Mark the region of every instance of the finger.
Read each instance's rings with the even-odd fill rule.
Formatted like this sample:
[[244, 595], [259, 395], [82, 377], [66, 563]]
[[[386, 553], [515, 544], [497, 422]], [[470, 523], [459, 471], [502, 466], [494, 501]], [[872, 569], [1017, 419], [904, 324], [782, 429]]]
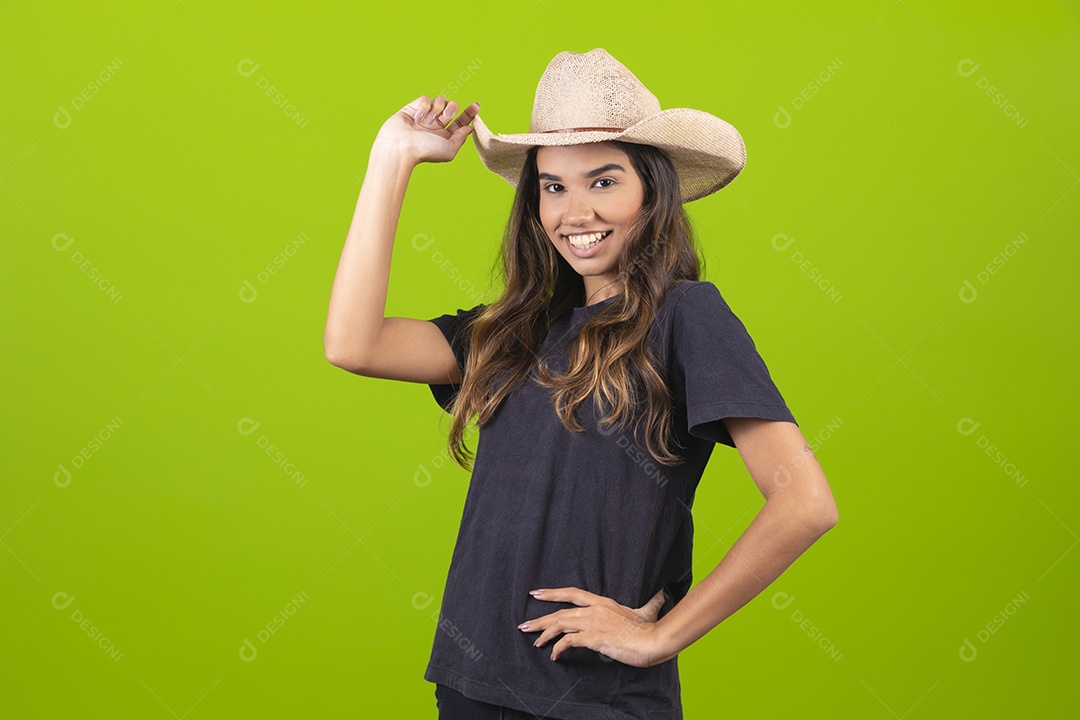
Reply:
[[589, 638], [583, 632], [579, 632], [565, 635], [552, 646], [551, 659], [553, 661], [557, 660], [565, 650], [571, 647], [589, 647]]
[[419, 123], [430, 109], [431, 103], [431, 98], [426, 95], [422, 95], [404, 107], [404, 109], [415, 122]]
[[578, 632], [582, 629], [578, 623], [569, 621], [563, 618], [559, 618], [544, 629], [540, 636], [535, 639], [533, 643], [535, 647], [541, 647], [549, 641], [562, 633], [574, 633]]
[[[574, 623], [584, 616], [582, 615], [590, 611], [575, 608], [570, 608], [557, 611], [525, 622], [518, 626], [519, 630], [527, 633], [538, 632], [542, 633], [553, 627], [558, 627], [555, 633], [564, 631], [565, 621], [572, 618]], [[560, 621], [564, 623], [559, 625]], [[547, 636], [550, 637], [551, 633]]]
[[662, 589], [649, 601], [648, 605], [656, 610], [658, 610], [662, 607], [666, 600], [666, 598], [663, 589]]
[[659, 611], [666, 599], [664, 595], [663, 588], [658, 593], [653, 596], [643, 605], [636, 610], [636, 612], [647, 614], [657, 612]]
[[524, 630], [528, 632], [537, 631], [545, 627], [556, 619], [563, 610], [559, 610], [527, 621], [521, 624], [528, 626]]
[[452, 101], [447, 104], [440, 119], [444, 127], [453, 134], [463, 127], [467, 127], [471, 121], [471, 118], [467, 117], [464, 113], [456, 118], [454, 116], [458, 109], [458, 104]]
[[[441, 112], [438, 116], [436, 122], [441, 126], [446, 127], [454, 118], [459, 106], [455, 101], [447, 101]], [[456, 129], [456, 127], [451, 129], [451, 130]]]
[[533, 647], [541, 647], [558, 634], [550, 632], [546, 628], [539, 636], [532, 641]]
[[464, 109], [458, 117], [446, 127], [450, 134], [456, 136], [460, 133], [462, 143], [469, 135], [473, 131], [472, 121], [480, 111], [480, 103], [474, 103], [468, 107]]
[[664, 607], [665, 598], [663, 590], [662, 589], [641, 607], [634, 612], [639, 617], [644, 617], [645, 620], [655, 623], [660, 615], [660, 609]]
[[556, 601], [571, 602], [580, 606], [587, 606], [597, 604], [608, 599], [603, 597], [576, 587], [563, 587], [561, 588], [543, 589], [539, 591], [534, 591], [531, 593], [536, 599], [546, 601]]
[[432, 127], [437, 126], [441, 127], [447, 123], [441, 121], [441, 116], [447, 104], [447, 99], [441, 93], [434, 98], [427, 113], [422, 117], [421, 124]]
[[458, 108], [457, 102], [451, 101], [447, 101], [441, 111], [436, 118], [436, 122], [440, 125], [445, 127], [453, 118]]
[[480, 102], [474, 102], [465, 108], [462, 112], [447, 128], [450, 132], [455, 133], [462, 127], [468, 127], [479, 112]]
[[[541, 635], [533, 642], [538, 648], [561, 633], [577, 633], [595, 627], [594, 611], [586, 609], [572, 608], [558, 611], [550, 616], [551, 620], [543, 625]], [[538, 627], [529, 631], [535, 631]]]
[[465, 127], [459, 128], [452, 133], [450, 140], [456, 148], [460, 148], [464, 143], [466, 139], [473, 129], [471, 126], [463, 126]]

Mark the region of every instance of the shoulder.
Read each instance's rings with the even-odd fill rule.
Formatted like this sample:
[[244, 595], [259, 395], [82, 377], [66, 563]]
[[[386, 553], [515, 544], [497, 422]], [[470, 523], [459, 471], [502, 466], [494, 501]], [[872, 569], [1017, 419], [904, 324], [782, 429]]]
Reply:
[[731, 312], [718, 287], [710, 281], [706, 280], [693, 281], [687, 280], [679, 283], [670, 291], [669, 298], [672, 314], [676, 320], [683, 319], [693, 319], [703, 313], [714, 313], [718, 311]]
[[699, 280], [697, 281], [687, 280], [679, 282], [673, 290], [673, 294], [678, 293], [680, 299], [684, 297], [690, 302], [699, 302], [706, 301], [710, 298], [720, 298], [721, 294], [719, 288], [712, 282], [708, 280]]
[[478, 316], [487, 306], [486, 304], [479, 304], [470, 308], [458, 308], [456, 312], [448, 313], [428, 319], [430, 322], [437, 326], [459, 356], [459, 360], [463, 358], [471, 341], [473, 324]]
[[719, 289], [712, 282], [705, 280], [681, 280], [669, 289], [658, 310], [654, 323], [670, 329], [690, 324], [702, 314], [716, 314], [718, 309], [726, 310], [726, 304], [721, 296]]
[[459, 308], [454, 312], [446, 313], [437, 317], [428, 319], [441, 327], [458, 327], [469, 323], [488, 306], [485, 304], [479, 304], [470, 308]]
[[698, 347], [709, 348], [708, 352], [718, 351], [722, 348], [746, 347], [752, 344], [748, 331], [740, 316], [731, 308], [719, 289], [713, 282], [703, 280], [681, 282], [672, 293], [673, 301], [670, 313], [671, 342], [677, 355], [684, 347]]
[[715, 318], [723, 314], [724, 305], [718, 289], [712, 282], [701, 280], [680, 280], [667, 293], [658, 311], [652, 330], [666, 360], [680, 353], [680, 346], [685, 345], [694, 336], [701, 334], [703, 323], [710, 317]]

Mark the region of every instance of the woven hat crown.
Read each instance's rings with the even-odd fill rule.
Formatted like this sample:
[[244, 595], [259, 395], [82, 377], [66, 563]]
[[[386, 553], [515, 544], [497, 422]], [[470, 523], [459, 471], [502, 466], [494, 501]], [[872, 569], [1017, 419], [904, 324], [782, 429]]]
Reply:
[[611, 128], [617, 130], [625, 129], [644, 119], [661, 111], [659, 100], [624, 66], [601, 47], [585, 53], [561, 52], [550, 63], [538, 83], [530, 125], [529, 132], [545, 132], [573, 128]]

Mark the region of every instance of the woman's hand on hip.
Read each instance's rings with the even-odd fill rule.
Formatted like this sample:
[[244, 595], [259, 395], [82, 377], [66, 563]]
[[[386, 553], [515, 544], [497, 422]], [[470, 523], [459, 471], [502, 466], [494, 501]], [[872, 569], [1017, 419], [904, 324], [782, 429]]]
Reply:
[[567, 647], [586, 647], [601, 653], [608, 658], [636, 667], [649, 667], [667, 659], [657, 620], [658, 614], [666, 599], [662, 589], [640, 608], [632, 608], [619, 604], [615, 600], [574, 587], [565, 587], [530, 591], [537, 600], [571, 602], [579, 607], [560, 610], [526, 622], [518, 626], [523, 632], [542, 631], [533, 645], [540, 647], [559, 634], [564, 634], [552, 647], [551, 659], [556, 660]]

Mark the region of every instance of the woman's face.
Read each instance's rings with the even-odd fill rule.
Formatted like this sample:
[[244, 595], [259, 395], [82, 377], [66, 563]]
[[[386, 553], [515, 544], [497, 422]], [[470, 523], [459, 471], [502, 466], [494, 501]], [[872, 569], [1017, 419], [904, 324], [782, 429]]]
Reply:
[[[643, 186], [626, 153], [609, 143], [591, 143], [571, 146], [543, 146], [538, 149], [536, 158], [540, 189], [540, 220], [556, 249], [584, 280], [587, 304], [592, 304], [622, 291], [616, 281], [615, 268], [625, 242], [627, 228], [640, 211], [644, 194]], [[607, 233], [596, 243], [599, 233]]]

